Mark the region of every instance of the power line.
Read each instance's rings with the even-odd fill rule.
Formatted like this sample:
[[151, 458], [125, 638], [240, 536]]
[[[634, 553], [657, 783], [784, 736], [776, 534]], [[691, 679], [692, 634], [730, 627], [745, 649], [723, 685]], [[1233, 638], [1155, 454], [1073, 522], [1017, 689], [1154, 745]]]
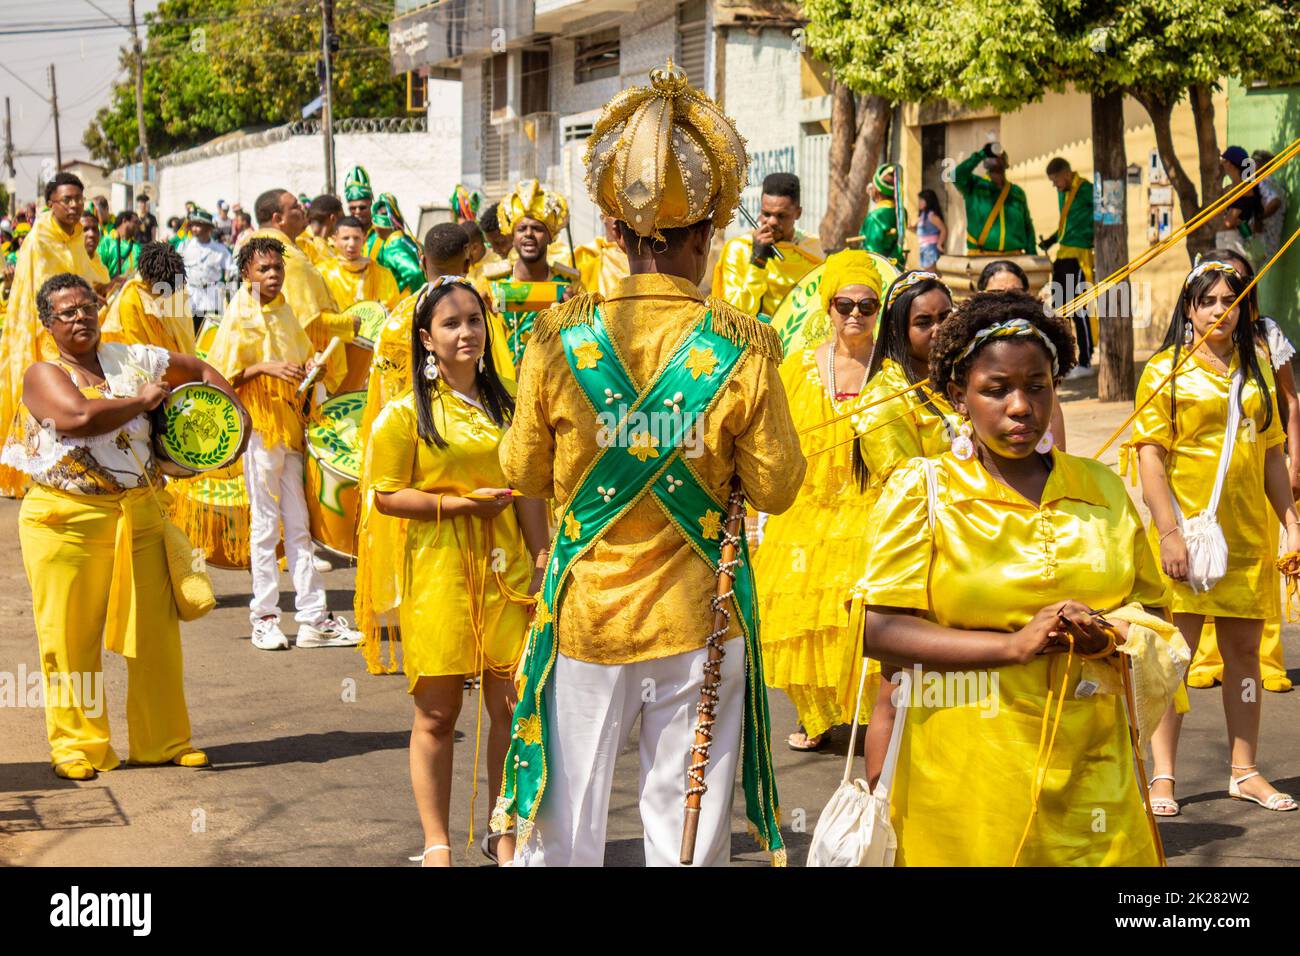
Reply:
[[43, 93], [34, 87], [19, 75], [2, 62], [0, 62], [0, 68], [10, 75], [28, 89], [38, 96], [42, 102], [49, 104], [49, 98]]

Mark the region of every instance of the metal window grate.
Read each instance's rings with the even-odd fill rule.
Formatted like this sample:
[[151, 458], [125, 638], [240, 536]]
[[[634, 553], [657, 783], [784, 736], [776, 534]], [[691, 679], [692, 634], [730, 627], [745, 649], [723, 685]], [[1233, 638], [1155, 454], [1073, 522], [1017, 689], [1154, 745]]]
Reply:
[[707, 38], [706, 5], [704, 0], [687, 0], [679, 4], [677, 11], [676, 63], [686, 74], [692, 86], [698, 89], [706, 89], [705, 79]]
[[620, 32], [617, 26], [578, 37], [574, 40], [574, 83], [579, 84], [603, 78], [618, 76], [620, 71]]

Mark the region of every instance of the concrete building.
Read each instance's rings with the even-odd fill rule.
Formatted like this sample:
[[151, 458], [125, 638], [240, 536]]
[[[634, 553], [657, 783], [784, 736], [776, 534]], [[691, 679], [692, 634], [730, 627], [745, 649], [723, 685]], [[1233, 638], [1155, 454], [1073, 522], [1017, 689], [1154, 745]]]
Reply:
[[780, 0], [575, 0], [443, 0], [433, 3], [398, 0], [390, 31], [390, 47], [396, 72], [419, 71], [431, 76], [459, 76], [463, 122], [461, 169], [463, 181], [496, 200], [521, 178], [536, 177], [560, 191], [569, 199], [574, 241], [585, 242], [599, 231], [598, 213], [585, 192], [582, 161], [587, 139], [603, 105], [621, 88], [648, 83], [648, 73], [672, 58], [696, 84], [722, 103], [748, 142], [751, 153], [751, 185], [744, 198], [751, 211], [757, 211], [759, 182], [770, 171], [792, 171], [804, 179], [804, 228], [815, 232], [825, 207], [830, 108], [824, 75], [804, 52], [797, 3]]

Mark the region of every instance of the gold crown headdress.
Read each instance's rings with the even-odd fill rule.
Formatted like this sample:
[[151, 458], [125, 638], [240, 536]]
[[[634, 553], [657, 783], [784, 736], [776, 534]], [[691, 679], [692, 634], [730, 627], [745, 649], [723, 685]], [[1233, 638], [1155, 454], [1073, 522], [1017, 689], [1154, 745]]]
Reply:
[[734, 123], [711, 98], [690, 86], [685, 74], [669, 60], [665, 68], [650, 71], [650, 87], [633, 87], [619, 93], [606, 105], [594, 127], [584, 159], [588, 192], [602, 211], [627, 224], [639, 236], [662, 239], [662, 230], [688, 226], [709, 217], [718, 229], [730, 223], [748, 179], [748, 153]]

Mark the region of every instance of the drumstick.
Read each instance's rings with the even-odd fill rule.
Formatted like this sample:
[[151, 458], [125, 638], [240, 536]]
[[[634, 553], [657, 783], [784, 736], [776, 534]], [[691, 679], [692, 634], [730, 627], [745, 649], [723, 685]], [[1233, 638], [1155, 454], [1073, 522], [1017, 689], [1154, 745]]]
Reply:
[[[469, 493], [459, 496], [469, 499], [491, 501], [501, 496], [498, 495], [490, 495], [474, 493]], [[513, 489], [506, 489], [510, 497], [523, 497], [522, 493]]]
[[307, 375], [299, 386], [297, 392], [301, 394], [311, 387], [323, 372], [325, 364], [340, 343], [340, 339], [336, 336], [331, 338], [324, 350], [315, 357], [316, 367]]

